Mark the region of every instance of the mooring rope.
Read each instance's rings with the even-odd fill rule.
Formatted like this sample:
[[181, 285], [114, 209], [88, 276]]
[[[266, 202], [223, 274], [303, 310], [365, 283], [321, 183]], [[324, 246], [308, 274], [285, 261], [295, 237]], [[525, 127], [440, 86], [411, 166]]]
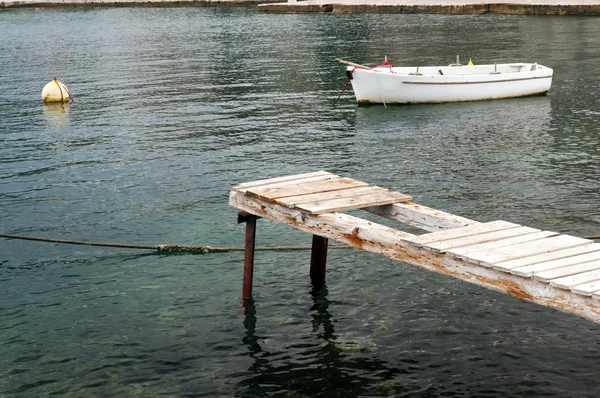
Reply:
[[352, 79], [352, 75], [356, 67], [355, 67], [348, 73], [348, 77], [346, 82], [341, 92], [333, 104], [333, 106], [335, 106], [339, 100], [342, 95], [345, 91], [348, 86], [348, 85]]
[[[200, 246], [161, 245], [143, 245], [97, 242], [57, 239], [28, 236], [24, 236], [8, 234], [0, 234], [0, 238], [27, 240], [36, 241], [56, 243], [93, 246], [124, 248], [154, 250], [162, 252], [184, 252], [203, 253], [237, 251], [245, 251], [244, 247], [222, 247]], [[306, 250], [311, 250], [313, 246], [271, 246], [269, 247], [256, 247], [254, 251], [283, 251]], [[340, 245], [331, 245], [327, 248], [334, 249], [350, 248], [350, 246]]]
[[[85, 241], [58, 239], [8, 234], [0, 234], [0, 238], [14, 239], [35, 241], [55, 243], [93, 246], [137, 249], [150, 250], [155, 250], [161, 252], [183, 252], [202, 253], [238, 251], [244, 251], [245, 247], [223, 247], [201, 246], [165, 245], [142, 245]], [[311, 250], [313, 246], [270, 246], [266, 247], [255, 247], [254, 251], [284, 251]], [[333, 249], [346, 249], [352, 247], [344, 245], [329, 245], [328, 248]], [[593, 235], [589, 236], [584, 236], [581, 238], [595, 240], [600, 239], [600, 235]]]

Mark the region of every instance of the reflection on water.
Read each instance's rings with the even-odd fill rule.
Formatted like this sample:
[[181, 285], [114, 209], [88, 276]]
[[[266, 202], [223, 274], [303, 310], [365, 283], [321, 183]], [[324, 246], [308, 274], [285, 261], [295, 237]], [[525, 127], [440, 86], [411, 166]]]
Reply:
[[356, 122], [357, 131], [376, 131], [384, 136], [393, 135], [399, 138], [422, 138], [436, 134], [440, 140], [450, 136], [454, 139], [469, 139], [476, 142], [486, 140], [492, 145], [499, 147], [509, 146], [519, 149], [523, 144], [531, 146], [552, 137], [547, 134], [548, 124], [552, 122], [551, 99], [544, 96], [538, 97], [459, 103], [391, 106], [387, 109], [380, 106], [358, 106], [356, 112]]
[[[538, 198], [552, 196], [549, 192], [556, 190], [555, 180], [547, 180], [552, 186], [546, 190], [537, 188], [549, 171], [545, 163], [556, 139], [551, 130], [554, 118], [550, 97], [533, 97], [508, 100], [483, 101], [466, 103], [397, 106], [385, 108], [376, 106], [358, 107], [356, 111], [356, 129], [365, 148], [378, 147], [380, 159], [386, 160], [377, 166], [389, 172], [384, 176], [380, 176], [381, 183], [396, 187], [402, 192], [410, 192], [419, 204], [433, 196], [444, 202], [439, 206], [479, 220], [502, 218], [527, 224], [526, 219], [516, 220], [514, 209], [526, 206]], [[565, 228], [564, 220], [560, 220], [561, 228]], [[534, 220], [533, 225], [540, 225], [539, 220]], [[486, 181], [483, 185], [475, 182]], [[558, 220], [552, 228], [557, 228]]]
[[[292, 393], [311, 396], [331, 396], [330, 384], [336, 384], [336, 395], [361, 396], [367, 394], [389, 392], [400, 393], [404, 391], [397, 385], [392, 389], [394, 374], [406, 372], [392, 367], [384, 361], [377, 359], [375, 354], [364, 354], [372, 351], [368, 344], [364, 344], [365, 337], [352, 341], [340, 341], [335, 333], [335, 320], [329, 312], [331, 302], [328, 298], [328, 287], [324, 284], [313, 287], [310, 293], [313, 305], [310, 309], [312, 331], [311, 336], [296, 336], [296, 342], [290, 342], [287, 348], [291, 352], [301, 349], [303, 353], [300, 361], [289, 355], [285, 356], [277, 355], [263, 349], [260, 343], [262, 337], [256, 334], [256, 326], [259, 318], [253, 301], [246, 307], [244, 318], [246, 333], [243, 341], [253, 362], [239, 384], [239, 396], [256, 396], [264, 394], [287, 394]], [[376, 380], [367, 375], [365, 371], [378, 376]]]
[[43, 112], [47, 119], [47, 123], [48, 127], [57, 127], [62, 126], [68, 124], [69, 119], [68, 119], [70, 107], [69, 103], [44, 103], [44, 107]]

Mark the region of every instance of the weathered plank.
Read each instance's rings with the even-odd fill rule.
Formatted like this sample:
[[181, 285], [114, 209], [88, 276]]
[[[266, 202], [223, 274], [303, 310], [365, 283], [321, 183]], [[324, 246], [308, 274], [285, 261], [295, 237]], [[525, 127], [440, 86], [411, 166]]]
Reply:
[[397, 192], [383, 192], [379, 193], [369, 194], [347, 198], [334, 199], [323, 201], [305, 203], [296, 205], [296, 207], [310, 214], [320, 214], [345, 210], [358, 209], [365, 207], [382, 205], [411, 200], [410, 196]]
[[323, 175], [319, 176], [309, 177], [297, 180], [290, 180], [271, 184], [267, 184], [256, 187], [252, 187], [239, 189], [240, 192], [246, 193], [250, 190], [257, 189], [277, 189], [275, 188], [284, 189], [301, 184], [312, 182], [313, 183], [321, 183], [326, 181], [337, 180], [341, 178], [341, 177], [333, 175]]
[[388, 189], [376, 186], [368, 186], [362, 187], [352, 188], [336, 191], [323, 192], [275, 199], [275, 202], [285, 207], [292, 208], [299, 204], [327, 200], [344, 198], [382, 192], [388, 192]]
[[[474, 260], [479, 264], [485, 266], [492, 266], [497, 262], [530, 256], [576, 246], [585, 245], [591, 241], [584, 239], [567, 235], [563, 235], [553, 236], [554, 233], [547, 231], [548, 235], [544, 237], [544, 232], [536, 233], [523, 236], [524, 240], [520, 243], [515, 243], [508, 246], [502, 246], [495, 249], [466, 254], [469, 258], [468, 262]], [[539, 239], [525, 239], [539, 234]], [[521, 237], [507, 239], [504, 241], [521, 238]]]
[[419, 247], [433, 243], [461, 237], [470, 236], [482, 233], [490, 232], [504, 229], [520, 227], [519, 225], [500, 220], [486, 223], [482, 223], [468, 226], [466, 227], [453, 229], [426, 234], [410, 239], [409, 242], [414, 245]]
[[[502, 254], [505, 253], [499, 249], [505, 247], [513, 247], [518, 244], [527, 243], [526, 248], [533, 246], [529, 242], [534, 241], [538, 241], [542, 239], [559, 235], [555, 232], [547, 231], [542, 231], [540, 232], [530, 233], [517, 236], [496, 241], [490, 242], [464, 247], [447, 250], [447, 252], [452, 254], [458, 257], [470, 260], [479, 258], [494, 257], [498, 254]], [[513, 258], [524, 257], [522, 256], [511, 257]], [[497, 259], [494, 261], [502, 261], [501, 259]], [[489, 263], [489, 261], [484, 261], [485, 263]], [[480, 255], [476, 256], [477, 252]], [[504, 258], [505, 261], [508, 258]]]
[[600, 270], [591, 271], [569, 276], [562, 278], [555, 279], [550, 281], [550, 285], [564, 289], [570, 289], [578, 285], [595, 281], [600, 280]]
[[436, 242], [430, 243], [425, 246], [428, 249], [438, 252], [444, 252], [450, 249], [462, 247], [467, 247], [473, 245], [501, 240], [507, 238], [523, 235], [531, 233], [540, 232], [540, 230], [538, 229], [527, 227], [518, 227], [513, 228], [467, 236]]
[[232, 191], [230, 195], [230, 204], [239, 209], [261, 217], [281, 222], [307, 232], [342, 242], [355, 242], [351, 246], [360, 247], [364, 241], [369, 244], [376, 244], [380, 250], [385, 250], [386, 246], [396, 246], [404, 239], [414, 237], [414, 235], [343, 213], [329, 213], [321, 215], [313, 215], [307, 214], [298, 209], [290, 209], [272, 202], [238, 192]]
[[534, 264], [542, 263], [587, 253], [600, 250], [600, 244], [591, 244], [545, 253], [539, 255], [531, 256], [514, 260], [510, 260], [494, 264], [494, 268], [501, 270], [507, 270], [518, 269], [519, 267], [523, 267]]
[[326, 171], [321, 170], [321, 171], [314, 172], [302, 174], [284, 176], [242, 183], [235, 185], [231, 190], [238, 190], [246, 188], [254, 187], [273, 184], [290, 181], [301, 180], [308, 178], [314, 177], [325, 176], [331, 176], [340, 177]]
[[534, 273], [532, 277], [535, 279], [545, 282], [564, 277], [572, 275], [580, 274], [586, 272], [595, 270], [600, 269], [600, 261], [593, 261], [591, 262], [582, 263], [569, 266], [546, 271]]
[[[536, 273], [547, 271], [577, 264], [598, 260], [600, 260], [600, 251], [595, 251], [587, 253], [558, 259], [555, 260], [531, 264], [530, 265], [512, 269], [509, 272], [519, 276], [529, 277]], [[585, 245], [582, 247], [589, 246], [591, 245]], [[599, 246], [600, 244], [593, 244]]]
[[369, 184], [360, 181], [348, 178], [337, 178], [328, 180], [318, 181], [303, 182], [288, 186], [271, 186], [251, 188], [247, 189], [246, 194], [252, 195], [271, 201], [280, 198], [309, 194], [320, 192], [324, 192], [340, 190], [365, 186]]
[[575, 293], [583, 295], [591, 296], [592, 294], [600, 292], [600, 280], [597, 280], [592, 282], [586, 283], [580, 285], [574, 286], [574, 287], [570, 289]]
[[473, 220], [410, 202], [398, 203], [392, 205], [369, 207], [363, 209], [370, 213], [374, 214], [412, 226], [427, 231], [441, 231], [449, 229], [460, 228], [481, 223]]

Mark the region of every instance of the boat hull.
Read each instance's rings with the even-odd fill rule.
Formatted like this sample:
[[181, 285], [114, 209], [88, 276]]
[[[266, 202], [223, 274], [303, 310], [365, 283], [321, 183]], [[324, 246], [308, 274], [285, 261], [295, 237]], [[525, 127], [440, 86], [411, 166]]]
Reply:
[[537, 64], [507, 64], [503, 65], [484, 65], [473, 67], [454, 67], [390, 68], [363, 69], [348, 67], [352, 77], [351, 82], [358, 103], [376, 103], [393, 104], [459, 102], [511, 98], [546, 94], [551, 86], [553, 70]]

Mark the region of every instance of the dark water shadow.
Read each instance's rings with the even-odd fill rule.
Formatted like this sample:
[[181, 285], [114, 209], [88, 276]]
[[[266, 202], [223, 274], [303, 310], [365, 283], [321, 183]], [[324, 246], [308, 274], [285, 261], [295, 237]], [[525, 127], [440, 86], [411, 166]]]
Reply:
[[[246, 334], [242, 340], [247, 347], [249, 355], [254, 361], [248, 369], [249, 376], [242, 379], [237, 385], [238, 389], [237, 396], [249, 397], [271, 395], [325, 397], [379, 395], [378, 391], [382, 383], [394, 384], [394, 393], [402, 393], [403, 388], [392, 381], [400, 374], [407, 374], [406, 370], [390, 366], [387, 362], [377, 359], [374, 354], [362, 349], [348, 350], [347, 346], [336, 343], [335, 320], [329, 311], [333, 302], [327, 298], [328, 290], [325, 284], [320, 285], [315, 284], [310, 292], [312, 301], [311, 312], [312, 335], [306, 336], [297, 336], [295, 340], [303, 342], [300, 354], [290, 353], [290, 361], [283, 361], [272, 353], [263, 349], [259, 342], [264, 338], [256, 334], [258, 317], [253, 300], [246, 302], [244, 323]], [[292, 355], [303, 357], [301, 361], [292, 358]]]

